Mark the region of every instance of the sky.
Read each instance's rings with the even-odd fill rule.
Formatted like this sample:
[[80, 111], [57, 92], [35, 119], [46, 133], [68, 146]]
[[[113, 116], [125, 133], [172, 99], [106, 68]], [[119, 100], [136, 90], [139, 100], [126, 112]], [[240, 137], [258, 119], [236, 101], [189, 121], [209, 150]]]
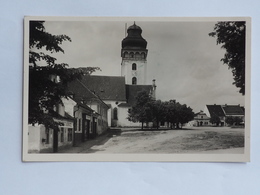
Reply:
[[[156, 93], [156, 98], [165, 101], [173, 99], [192, 108], [194, 112], [198, 112], [204, 109], [205, 105], [210, 104], [239, 104], [244, 106], [245, 97], [238, 93], [239, 89], [233, 85], [233, 77], [230, 69], [219, 60], [224, 56], [225, 51], [220, 45], [216, 45], [216, 38], [210, 37], [208, 34], [213, 31], [216, 22], [206, 21], [185, 21], [181, 22], [165, 21], [146, 21], [142, 20], [135, 23], [142, 28], [142, 36], [148, 42], [147, 47], [148, 51], [147, 62], [147, 84], [152, 84], [152, 80], [156, 79], [157, 90]], [[65, 42], [60, 46], [64, 49], [65, 53], [52, 54], [57, 58], [58, 62], [68, 63], [70, 67], [100, 67], [102, 71], [95, 72], [94, 75], [100, 75], [121, 76], [121, 42], [125, 36], [125, 23], [128, 27], [135, 22], [131, 20], [123, 21], [107, 21], [102, 21], [45, 21], [45, 27], [47, 32], [58, 35], [63, 34], [67, 35], [73, 40], [70, 42]]]

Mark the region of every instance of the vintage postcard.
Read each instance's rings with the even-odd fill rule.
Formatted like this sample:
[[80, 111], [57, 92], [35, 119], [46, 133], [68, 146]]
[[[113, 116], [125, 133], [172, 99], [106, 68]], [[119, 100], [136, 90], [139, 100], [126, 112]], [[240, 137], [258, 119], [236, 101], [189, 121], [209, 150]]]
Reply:
[[24, 82], [23, 105], [23, 161], [158, 161], [229, 162], [250, 162], [250, 81], [251, 19], [247, 17], [202, 18], [126, 17], [28, 17], [24, 18]]

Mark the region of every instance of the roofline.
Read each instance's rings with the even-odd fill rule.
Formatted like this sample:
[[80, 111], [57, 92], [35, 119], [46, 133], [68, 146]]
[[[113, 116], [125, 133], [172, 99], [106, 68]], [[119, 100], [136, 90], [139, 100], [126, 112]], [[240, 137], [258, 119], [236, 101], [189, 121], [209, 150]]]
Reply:
[[101, 99], [99, 99], [101, 98], [89, 90], [87, 86], [82, 83], [79, 79], [76, 80], [84, 87], [95, 97], [99, 100], [102, 102], [100, 103], [102, 103], [108, 107], [109, 108], [107, 104]]

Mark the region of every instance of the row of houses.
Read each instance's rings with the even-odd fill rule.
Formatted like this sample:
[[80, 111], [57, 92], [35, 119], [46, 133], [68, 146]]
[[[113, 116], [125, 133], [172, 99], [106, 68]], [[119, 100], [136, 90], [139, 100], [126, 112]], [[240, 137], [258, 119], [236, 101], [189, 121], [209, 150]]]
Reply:
[[218, 117], [220, 120], [219, 126], [227, 126], [226, 119], [228, 117], [239, 117], [244, 123], [245, 119], [245, 110], [243, 106], [237, 105], [226, 105], [228, 104], [223, 105], [219, 105], [213, 104], [215, 105], [206, 105], [203, 112], [202, 110], [194, 115], [194, 120], [190, 122], [190, 125], [195, 126], [208, 126], [217, 125], [211, 123], [210, 120], [211, 117]]
[[85, 86], [78, 80], [74, 82], [69, 84], [69, 98], [62, 98], [62, 102], [58, 104], [54, 107], [54, 121], [59, 123], [59, 130], [57, 131], [47, 128], [43, 125], [29, 125], [28, 132], [28, 153], [51, 152], [57, 152], [60, 147], [72, 146], [76, 146], [88, 139], [94, 138], [99, 135], [105, 132], [108, 128], [108, 119], [107, 115], [109, 106], [102, 101], [98, 96], [93, 93]]

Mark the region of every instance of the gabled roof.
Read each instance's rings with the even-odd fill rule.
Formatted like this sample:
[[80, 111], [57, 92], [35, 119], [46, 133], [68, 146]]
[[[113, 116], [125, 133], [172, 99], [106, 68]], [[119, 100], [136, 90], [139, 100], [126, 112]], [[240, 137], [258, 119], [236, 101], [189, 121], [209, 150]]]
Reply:
[[97, 98], [97, 96], [90, 91], [85, 85], [78, 80], [77, 79], [73, 81], [68, 84], [68, 93], [73, 93], [73, 98], [76, 102], [80, 101], [84, 99], [90, 99]]
[[225, 105], [224, 104], [223, 109], [227, 116], [228, 115], [244, 115], [244, 111], [242, 107], [239, 106], [241, 105]]
[[211, 117], [213, 116], [224, 117], [225, 115], [225, 114], [222, 109], [221, 105], [206, 105]]
[[68, 84], [68, 93], [73, 94], [73, 100], [77, 102], [79, 105], [83, 106], [86, 104], [81, 104], [82, 100], [88, 100], [86, 101], [93, 100], [99, 100], [97, 101], [101, 102], [107, 106], [100, 98], [100, 97], [95, 94], [89, 90], [87, 86], [85, 86], [82, 82], [77, 79]]
[[199, 115], [207, 115], [202, 111], [199, 112], [194, 114], [194, 118], [195, 117]]
[[100, 97], [100, 99], [105, 100], [124, 101], [126, 100], [125, 82], [125, 78], [120, 76], [101, 76], [85, 75], [80, 81], [92, 92], [96, 95]]
[[151, 85], [126, 85], [125, 88], [126, 86], [126, 91], [127, 105], [123, 105], [126, 106], [133, 106], [136, 101], [137, 94], [142, 91], [146, 91], [149, 95], [153, 88], [153, 86]]

